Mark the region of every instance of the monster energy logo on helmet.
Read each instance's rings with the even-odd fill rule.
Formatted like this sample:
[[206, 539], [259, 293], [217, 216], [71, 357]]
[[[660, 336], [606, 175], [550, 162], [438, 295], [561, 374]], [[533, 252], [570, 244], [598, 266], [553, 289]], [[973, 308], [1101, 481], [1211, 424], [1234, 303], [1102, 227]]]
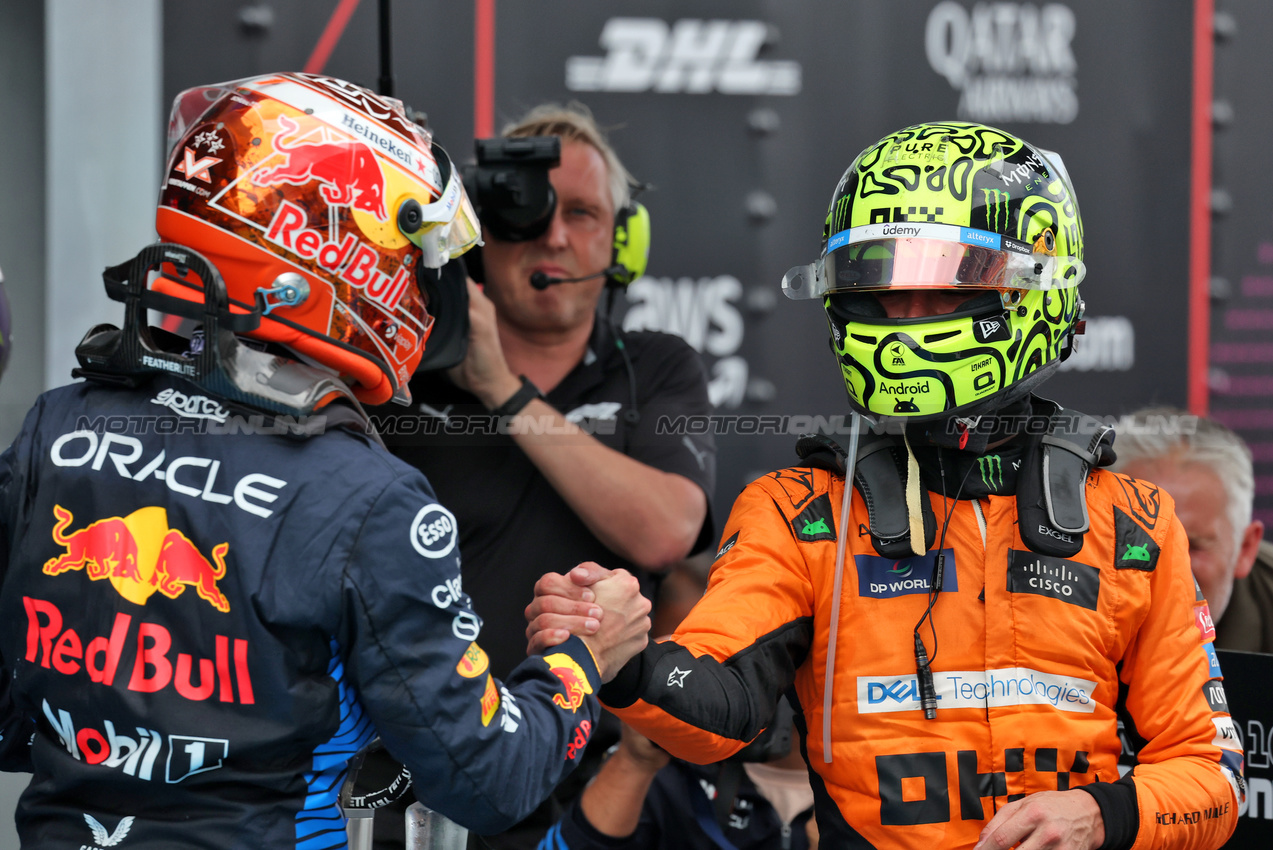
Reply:
[[840, 198], [835, 205], [831, 230], [828, 236], [833, 235], [842, 230], [846, 229], [846, 224], [852, 198], [846, 195]]
[[1003, 486], [1002, 461], [1000, 455], [987, 455], [978, 458], [979, 469], [984, 485], [992, 491], [996, 491]]
[[1010, 213], [1009, 206], [1012, 197], [1007, 191], [995, 188], [983, 188], [982, 190], [985, 200], [987, 226], [999, 233], [1007, 233]]

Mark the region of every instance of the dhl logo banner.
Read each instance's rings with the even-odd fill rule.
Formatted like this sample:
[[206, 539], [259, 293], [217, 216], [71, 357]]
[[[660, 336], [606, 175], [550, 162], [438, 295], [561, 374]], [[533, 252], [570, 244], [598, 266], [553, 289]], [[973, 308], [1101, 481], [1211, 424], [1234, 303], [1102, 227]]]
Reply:
[[561, 681], [565, 690], [565, 694], [553, 694], [553, 703], [563, 709], [569, 709], [573, 714], [582, 705], [587, 695], [593, 693], [593, 689], [584, 671], [572, 657], [564, 653], [554, 653], [543, 657], [543, 661], [548, 665], [549, 671]]
[[166, 509], [159, 507], [144, 507], [124, 517], [111, 517], [94, 521], [77, 530], [66, 533], [74, 520], [72, 513], [59, 505], [54, 505], [53, 541], [66, 549], [66, 553], [45, 562], [43, 573], [55, 576], [71, 570], [84, 570], [91, 580], [107, 579], [118, 593], [132, 602], [143, 606], [155, 591], [175, 600], [188, 586], [195, 587], [198, 596], [223, 613], [229, 612], [231, 605], [216, 583], [226, 575], [227, 542], [214, 546], [211, 552], [215, 567], [182, 532], [168, 527]]

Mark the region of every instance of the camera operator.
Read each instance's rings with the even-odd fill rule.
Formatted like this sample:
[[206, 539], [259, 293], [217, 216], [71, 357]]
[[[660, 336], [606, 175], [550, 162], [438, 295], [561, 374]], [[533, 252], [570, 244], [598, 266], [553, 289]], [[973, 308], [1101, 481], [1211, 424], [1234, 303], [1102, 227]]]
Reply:
[[[541, 105], [503, 133], [513, 150], [560, 137], [560, 161], [547, 174], [557, 203], [535, 228], [516, 222], [517, 211], [501, 208], [476, 191], [484, 232], [483, 269], [470, 268], [485, 284], [469, 282], [467, 354], [453, 369], [419, 372], [411, 384], [418, 427], [386, 427], [385, 442], [396, 455], [422, 470], [459, 520], [464, 588], [484, 622], [482, 637], [495, 675], [513, 668], [527, 653], [522, 611], [540, 574], [590, 560], [635, 571], [644, 580], [710, 544], [712, 533], [708, 500], [714, 480], [714, 444], [711, 437], [658, 434], [659, 418], [710, 413], [704, 368], [696, 353], [680, 338], [656, 332], [619, 332], [599, 301], [642, 273], [648, 242], [648, 214], [631, 200], [633, 181], [584, 106]], [[532, 846], [559, 812], [544, 811], [535, 836], [528, 828], [525, 843], [502, 838], [492, 846]], [[482, 174], [480, 158], [477, 183], [507, 183]]]

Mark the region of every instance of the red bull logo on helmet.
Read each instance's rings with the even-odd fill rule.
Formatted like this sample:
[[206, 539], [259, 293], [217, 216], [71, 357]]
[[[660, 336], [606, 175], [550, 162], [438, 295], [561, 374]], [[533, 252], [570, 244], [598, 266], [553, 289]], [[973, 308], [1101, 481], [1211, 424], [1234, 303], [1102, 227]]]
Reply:
[[278, 121], [283, 130], [273, 137], [273, 148], [282, 159], [280, 164], [262, 169], [253, 176], [253, 184], [264, 187], [282, 184], [301, 186], [313, 181], [319, 182], [321, 196], [332, 206], [347, 206], [367, 212], [381, 222], [388, 220], [385, 202], [385, 179], [376, 155], [368, 145], [360, 140], [336, 137], [330, 129], [322, 127], [299, 138], [300, 125], [285, 115], [280, 115]]
[[554, 704], [563, 709], [569, 709], [573, 714], [582, 705], [587, 695], [593, 693], [593, 689], [584, 671], [576, 661], [565, 653], [554, 653], [543, 657], [543, 661], [548, 665], [549, 671], [561, 681], [565, 690], [565, 694], [554, 694], [553, 699]]
[[66, 532], [75, 520], [70, 510], [54, 505], [55, 522], [52, 532], [53, 541], [66, 549], [64, 553], [45, 562], [42, 572], [53, 576], [82, 569], [92, 581], [106, 579], [126, 599], [142, 606], [155, 591], [175, 600], [189, 587], [217, 610], [227, 614], [230, 609], [229, 602], [216, 583], [225, 576], [228, 542], [213, 546], [211, 562], [180, 530], [168, 528], [166, 509], [156, 507], [143, 508], [128, 515], [97, 520], [75, 531]]
[[348, 232], [340, 242], [328, 241], [320, 231], [308, 228], [308, 215], [304, 209], [289, 201], [282, 201], [266, 232], [266, 239], [307, 260], [315, 260], [319, 266], [331, 273], [338, 273], [339, 277], [355, 288], [363, 290], [368, 298], [391, 310], [396, 309], [407, 289], [413, 282], [412, 270], [407, 264], [400, 265], [393, 275], [382, 273], [378, 267], [380, 254]]

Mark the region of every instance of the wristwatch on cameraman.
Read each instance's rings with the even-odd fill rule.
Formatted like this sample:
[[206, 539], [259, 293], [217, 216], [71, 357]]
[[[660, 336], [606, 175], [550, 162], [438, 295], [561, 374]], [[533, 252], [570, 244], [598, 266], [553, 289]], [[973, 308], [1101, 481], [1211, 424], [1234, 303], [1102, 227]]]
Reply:
[[499, 417], [518, 415], [533, 399], [543, 399], [543, 393], [523, 374], [520, 378], [522, 383], [520, 388], [507, 400], [497, 407], [491, 410], [491, 415]]

